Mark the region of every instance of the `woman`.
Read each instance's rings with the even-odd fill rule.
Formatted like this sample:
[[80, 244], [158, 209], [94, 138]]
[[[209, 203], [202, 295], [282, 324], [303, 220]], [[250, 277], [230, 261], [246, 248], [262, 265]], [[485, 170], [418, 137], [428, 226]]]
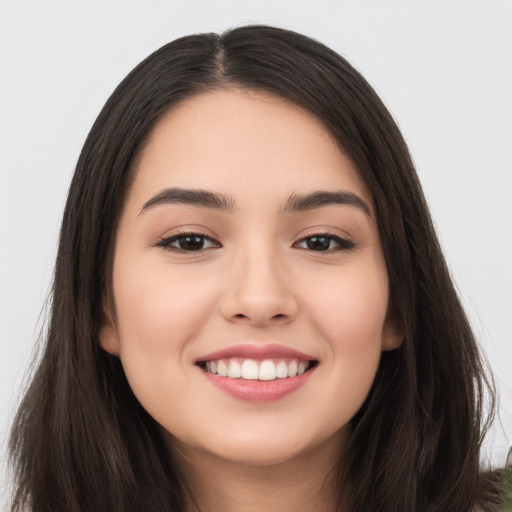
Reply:
[[481, 409], [488, 385], [476, 344], [450, 279], [408, 151], [395, 123], [370, 86], [346, 61], [326, 47], [298, 34], [270, 27], [257, 26], [179, 39], [158, 50], [133, 70], [110, 97], [89, 134], [74, 174], [64, 215], [53, 290], [52, 315], [44, 355], [18, 413], [11, 440], [12, 459], [18, 480], [13, 509], [38, 511], [243, 510], [457, 511], [496, 510], [500, 500], [497, 483], [492, 489], [479, 474], [479, 445], [489, 421]]

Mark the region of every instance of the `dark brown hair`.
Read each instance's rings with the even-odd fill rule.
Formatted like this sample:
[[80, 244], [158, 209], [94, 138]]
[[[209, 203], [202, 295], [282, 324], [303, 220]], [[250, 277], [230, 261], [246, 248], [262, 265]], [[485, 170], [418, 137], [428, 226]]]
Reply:
[[389, 278], [391, 300], [406, 329], [402, 348], [383, 354], [375, 382], [367, 400], [352, 421], [352, 432], [346, 452], [340, 455], [340, 464], [339, 501], [347, 488], [350, 512], [469, 511], [484, 503], [479, 467], [479, 447], [488, 424], [483, 409], [484, 396], [489, 396], [492, 413], [493, 399], [473, 334], [453, 286], [408, 149], [392, 117], [368, 83], [347, 61], [320, 43], [296, 33], [266, 26], [246, 26], [218, 34], [191, 35], [171, 42], [148, 57], [125, 78], [106, 103], [89, 134], [77, 164], [64, 213], [54, 279], [50, 321], [43, 354], [17, 414], [11, 436], [11, 460], [17, 482], [12, 510], [21, 511], [25, 505], [35, 512], [76, 512], [183, 511], [186, 484], [165, 448], [154, 421], [133, 396], [119, 361], [100, 348], [98, 332], [102, 319], [102, 303], [109, 292], [109, 275], [117, 222], [129, 184], [133, 162], [155, 123], [176, 103], [199, 92], [220, 88], [248, 88], [269, 92], [288, 99], [320, 117], [355, 164], [372, 194]]

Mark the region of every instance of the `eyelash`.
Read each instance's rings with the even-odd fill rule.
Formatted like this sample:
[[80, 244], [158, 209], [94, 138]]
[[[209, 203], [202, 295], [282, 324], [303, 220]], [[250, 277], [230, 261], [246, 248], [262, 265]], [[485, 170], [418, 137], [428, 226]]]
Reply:
[[[176, 253], [185, 254], [189, 254], [198, 253], [213, 248], [219, 248], [223, 246], [214, 239], [201, 233], [195, 232], [180, 232], [169, 237], [158, 239], [153, 246], [162, 248]], [[293, 247], [299, 248], [307, 251], [325, 253], [331, 253], [341, 251], [348, 251], [356, 247], [353, 242], [330, 233], [316, 233], [303, 238], [293, 244]], [[200, 238], [203, 246], [205, 241], [211, 242], [212, 247], [201, 247], [196, 250], [191, 249], [187, 250], [172, 244], [186, 238]], [[332, 241], [338, 246], [325, 249], [315, 250], [308, 247], [297, 247], [302, 243], [307, 243], [315, 239], [327, 239], [330, 247]]]
[[309, 250], [315, 252], [329, 253], [341, 251], [347, 251], [353, 249], [356, 245], [351, 241], [330, 233], [315, 233], [315, 234], [305, 237], [300, 240], [294, 244], [294, 247], [301, 243], [313, 240], [314, 239], [325, 239], [329, 240], [329, 246], [330, 242], [334, 242], [339, 246], [332, 248], [324, 249], [316, 251], [308, 247], [302, 248], [305, 250]]
[[172, 245], [173, 243], [186, 238], [200, 238], [203, 242], [208, 241], [212, 243], [214, 247], [218, 248], [221, 247], [221, 244], [212, 238], [208, 236], [201, 233], [195, 232], [180, 232], [169, 237], [159, 239], [154, 245], [157, 247], [160, 247], [170, 251], [182, 254], [190, 254], [202, 251], [212, 247], [204, 248], [202, 247], [197, 250], [186, 250]]

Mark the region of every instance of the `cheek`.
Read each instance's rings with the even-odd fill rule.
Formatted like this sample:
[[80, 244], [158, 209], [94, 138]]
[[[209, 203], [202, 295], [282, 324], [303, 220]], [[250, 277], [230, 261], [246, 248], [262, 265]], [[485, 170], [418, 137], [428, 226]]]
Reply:
[[324, 354], [322, 374], [326, 384], [320, 399], [318, 395], [310, 399], [317, 401], [319, 414], [323, 414], [325, 428], [333, 433], [348, 424], [363, 404], [373, 384], [380, 360], [383, 329], [386, 314], [387, 300], [387, 288], [384, 282], [370, 278], [366, 281], [345, 279], [343, 285], [330, 290], [330, 294], [319, 294], [317, 300], [313, 301], [310, 312], [318, 337], [324, 340]]
[[215, 302], [210, 289], [204, 286], [200, 287], [185, 276], [181, 279], [176, 278], [181, 273], [173, 272], [171, 267], [163, 266], [146, 265], [144, 272], [136, 273], [127, 270], [137, 268], [145, 268], [141, 265], [123, 266], [119, 265], [117, 269], [115, 294], [120, 350], [120, 357], [127, 379], [134, 394], [151, 416], [162, 425], [172, 426], [173, 411], [180, 410], [179, 417], [187, 410], [187, 404], [192, 403], [191, 390], [186, 380], [187, 366], [186, 351], [191, 341], [196, 338], [199, 327], [211, 310], [209, 306]]
[[[199, 279], [189, 272], [163, 264], [148, 264], [144, 262], [137, 262], [130, 265], [119, 265], [114, 280], [119, 284], [114, 290], [122, 350], [127, 345], [138, 344], [146, 350], [164, 352], [181, 345], [190, 336], [201, 318], [211, 313], [212, 306], [215, 302], [216, 287], [206, 275]], [[133, 273], [129, 270], [135, 268], [144, 268], [144, 272]]]
[[[114, 281], [117, 285], [114, 290], [121, 360], [129, 383], [138, 399], [149, 410], [158, 409], [158, 401], [168, 401], [168, 396], [185, 395], [187, 390], [181, 388], [183, 381], [182, 374], [186, 360], [186, 350], [197, 336], [200, 327], [207, 319], [216, 303], [215, 297], [216, 289], [208, 280], [203, 278], [200, 282], [184, 271], [176, 271], [172, 266], [138, 261], [122, 261], [114, 269]], [[145, 269], [134, 273], [133, 269]]]
[[[382, 271], [383, 266], [375, 266], [365, 273], [358, 272], [354, 269], [335, 280], [331, 278], [330, 282], [319, 283], [310, 289], [309, 314], [318, 336], [326, 342], [324, 346], [324, 356], [330, 371], [337, 383], [338, 389], [348, 391], [347, 399], [352, 401], [355, 410], [362, 404], [373, 382], [381, 358], [383, 335], [386, 319], [388, 296], [387, 274]], [[333, 282], [340, 283], [333, 287]]]
[[388, 299], [388, 287], [386, 274], [378, 267], [369, 272], [363, 273], [353, 269], [348, 269], [336, 278], [331, 278], [311, 289], [311, 299], [309, 303], [317, 327], [334, 346], [358, 352], [366, 346], [378, 345], [379, 350], [386, 318]]

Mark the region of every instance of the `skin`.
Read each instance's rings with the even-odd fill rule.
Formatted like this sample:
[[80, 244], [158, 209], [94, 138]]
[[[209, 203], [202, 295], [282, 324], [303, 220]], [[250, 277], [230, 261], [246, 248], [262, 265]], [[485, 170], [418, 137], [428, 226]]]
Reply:
[[[191, 97], [173, 108], [156, 126], [142, 151], [117, 229], [113, 271], [113, 308], [106, 308], [100, 339], [104, 349], [119, 356], [135, 396], [159, 424], [203, 511], [329, 510], [332, 491], [328, 477], [350, 432], [350, 421], [365, 400], [374, 379], [382, 351], [396, 349], [402, 340], [401, 326], [389, 310], [387, 273], [369, 192], [354, 167], [319, 119], [282, 98], [254, 91], [218, 90]], [[278, 343], [313, 356], [319, 363], [304, 386], [277, 401], [250, 402], [234, 398], [210, 384], [195, 361], [203, 355], [241, 343], [258, 344]], [[229, 197], [230, 211], [188, 204], [162, 203], [143, 208], [156, 195], [170, 187], [207, 190]], [[368, 205], [369, 213], [355, 205], [333, 204], [301, 211], [283, 210], [291, 195], [320, 191], [349, 191]], [[163, 248], [157, 244], [183, 231], [208, 236], [202, 250], [178, 252], [179, 240]], [[348, 249], [328, 238], [326, 251], [308, 249], [308, 237], [327, 233], [351, 242]]]

